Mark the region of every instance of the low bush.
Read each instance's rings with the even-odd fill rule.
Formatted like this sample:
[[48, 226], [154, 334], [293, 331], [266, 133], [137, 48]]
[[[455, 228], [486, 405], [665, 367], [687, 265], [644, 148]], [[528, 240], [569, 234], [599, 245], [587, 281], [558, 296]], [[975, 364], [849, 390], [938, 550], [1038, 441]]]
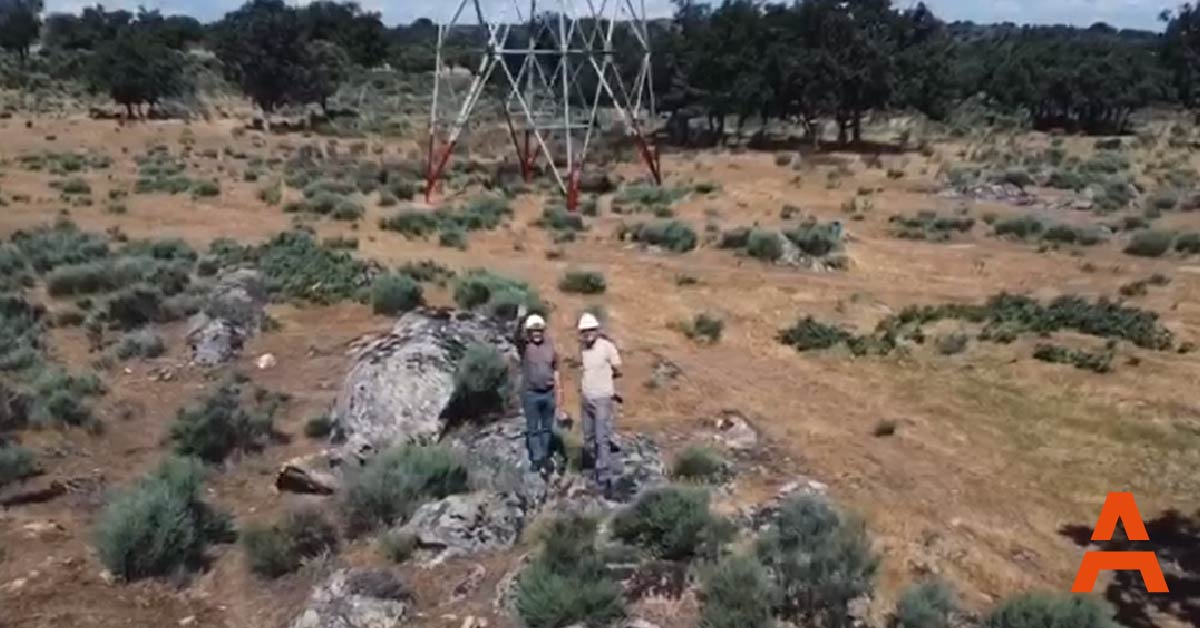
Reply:
[[1178, 236], [1175, 241], [1175, 248], [1176, 252], [1186, 255], [1193, 255], [1200, 254], [1200, 232], [1188, 232]]
[[401, 210], [380, 219], [380, 229], [397, 232], [410, 237], [423, 238], [437, 231], [439, 224], [437, 219], [432, 213], [415, 210]]
[[805, 254], [814, 257], [822, 257], [841, 249], [842, 245], [840, 233], [840, 226], [835, 223], [824, 224], [812, 223], [806, 223], [785, 231], [784, 235]]
[[273, 425], [274, 417], [279, 402], [275, 399], [265, 400], [249, 410], [243, 407], [240, 388], [227, 384], [222, 386], [195, 406], [180, 408], [169, 431], [176, 453], [187, 456], [194, 456], [207, 462], [218, 463], [234, 453], [261, 451], [275, 434]]
[[166, 345], [162, 338], [156, 333], [147, 329], [143, 329], [126, 333], [121, 337], [116, 346], [115, 352], [118, 359], [125, 360], [136, 358], [142, 358], [151, 359], [159, 357], [166, 352]]
[[603, 274], [595, 271], [568, 271], [559, 279], [558, 286], [561, 292], [579, 294], [601, 294], [605, 292], [607, 287], [605, 278]]
[[446, 413], [449, 418], [458, 420], [482, 418], [504, 410], [508, 403], [513, 391], [508, 364], [500, 353], [494, 346], [480, 343], [475, 343], [468, 346], [459, 360], [454, 377], [454, 392]]
[[347, 252], [323, 247], [308, 233], [301, 231], [291, 231], [278, 234], [267, 243], [252, 248], [223, 244], [213, 251], [220, 257], [223, 266], [251, 262], [264, 275], [270, 292], [287, 298], [301, 299], [323, 304], [335, 303], [342, 300], [359, 298], [369, 287], [371, 276], [367, 265], [355, 259]]
[[551, 206], [544, 208], [542, 216], [535, 223], [537, 226], [554, 231], [566, 231], [581, 232], [586, 230], [586, 226], [583, 220], [582, 215], [568, 212], [565, 207], [557, 206]]
[[358, 220], [364, 215], [364, 209], [360, 204], [350, 199], [344, 198], [338, 201], [329, 213], [330, 217], [335, 220], [351, 222]]
[[799, 351], [821, 350], [830, 348], [849, 339], [851, 334], [836, 326], [819, 322], [810, 316], [806, 316], [791, 327], [781, 331], [778, 338], [781, 343], [792, 346]]
[[719, 248], [728, 249], [740, 249], [748, 247], [752, 231], [750, 227], [735, 227], [722, 232], [718, 241]]
[[872, 592], [879, 561], [871, 550], [864, 526], [861, 521], [838, 512], [822, 498], [803, 496], [786, 500], [775, 515], [769, 529], [757, 540], [756, 553], [760, 561], [772, 572], [781, 594], [777, 610], [783, 619], [802, 625], [839, 625], [847, 615], [848, 604], [853, 598]]
[[904, 590], [897, 604], [896, 615], [897, 628], [950, 628], [952, 619], [958, 612], [958, 605], [954, 592], [949, 585], [939, 580], [930, 580], [909, 587]]
[[441, 447], [402, 446], [385, 451], [360, 468], [349, 471], [342, 494], [340, 506], [349, 534], [356, 535], [405, 521], [426, 499], [438, 499], [468, 490], [468, 466], [455, 451]]
[[1179, 202], [1179, 198], [1177, 193], [1171, 190], [1159, 190], [1147, 198], [1146, 201], [1148, 207], [1158, 211], [1168, 211], [1176, 208]]
[[771, 610], [775, 603], [775, 591], [766, 569], [752, 557], [735, 555], [723, 559], [703, 575], [701, 592], [703, 603], [699, 624], [700, 628], [767, 628], [773, 624]]
[[993, 225], [993, 232], [995, 236], [1011, 236], [1022, 239], [1040, 236], [1045, 229], [1045, 224], [1039, 219], [1033, 216], [1024, 216], [1005, 219], [996, 221]]
[[701, 313], [694, 316], [693, 320], [670, 325], [691, 340], [713, 344], [718, 343], [723, 333], [724, 323], [720, 318], [708, 313]]
[[173, 458], [166, 461], [155, 471], [132, 487], [117, 494], [107, 505], [101, 514], [95, 533], [95, 544], [102, 564], [116, 577], [126, 581], [149, 577], [172, 575], [182, 570], [195, 568], [201, 563], [207, 547], [212, 543], [231, 541], [232, 528], [227, 517], [218, 513], [201, 500], [202, 468], [195, 460]]
[[404, 532], [389, 532], [380, 537], [379, 542], [381, 553], [395, 564], [401, 564], [407, 561], [417, 549], [419, 541], [416, 535]]
[[1005, 600], [987, 614], [982, 623], [983, 628], [1054, 628], [1061, 627], [1082, 628], [1118, 628], [1118, 624], [1111, 619], [1111, 613], [1095, 599], [1083, 595], [1046, 593], [1028, 593]]
[[61, 182], [60, 191], [65, 195], [90, 195], [92, 190], [90, 185], [84, 178], [74, 177]]
[[746, 251], [750, 256], [765, 262], [773, 263], [779, 260], [783, 254], [783, 244], [780, 240], [781, 236], [775, 232], [755, 228], [749, 232], [746, 242]]
[[408, 276], [416, 281], [424, 283], [430, 282], [441, 283], [454, 277], [455, 272], [443, 265], [432, 260], [424, 260], [417, 262], [406, 262], [397, 268], [397, 274]]
[[9, 484], [30, 477], [36, 473], [33, 453], [27, 449], [15, 446], [0, 444], [0, 489]]
[[726, 522], [715, 517], [709, 510], [709, 496], [706, 490], [700, 488], [664, 487], [649, 490], [643, 493], [634, 504], [617, 514], [611, 523], [614, 537], [628, 543], [647, 548], [659, 557], [670, 560], [689, 559], [695, 557], [711, 558], [716, 556], [721, 543], [728, 540], [730, 530]]
[[263, 577], [274, 578], [296, 570], [304, 559], [316, 557], [336, 549], [338, 541], [335, 528], [318, 509], [310, 507], [289, 511], [279, 523], [270, 527], [251, 527], [241, 535], [250, 570]]
[[1114, 357], [1113, 346], [1107, 346], [1102, 351], [1092, 352], [1075, 350], [1049, 343], [1040, 343], [1035, 348], [1033, 356], [1037, 360], [1051, 363], [1070, 364], [1081, 370], [1086, 370], [1098, 373], [1106, 373], [1111, 371]]
[[391, 316], [412, 310], [419, 306], [423, 303], [423, 291], [421, 285], [407, 275], [397, 274], [381, 274], [374, 280], [371, 290], [371, 302], [374, 313]]
[[216, 181], [210, 180], [200, 180], [192, 182], [191, 193], [193, 197], [200, 198], [217, 197], [220, 193], [220, 186]]
[[604, 559], [596, 549], [596, 521], [572, 515], [553, 520], [543, 536], [541, 549], [517, 579], [516, 610], [526, 628], [558, 628], [582, 623], [590, 628], [608, 626], [624, 615], [621, 586], [614, 580], [606, 568]]
[[633, 241], [654, 246], [658, 246], [677, 253], [685, 253], [694, 249], [698, 242], [696, 233], [690, 225], [677, 220], [662, 221], [635, 225], [626, 231]]
[[32, 382], [32, 393], [28, 419], [36, 426], [64, 425], [77, 427], [93, 424], [96, 419], [87, 400], [104, 392], [103, 384], [93, 372], [78, 377], [56, 367], [43, 369]]
[[536, 291], [525, 282], [507, 277], [481, 269], [473, 269], [458, 278], [454, 285], [453, 296], [455, 303], [462, 309], [481, 309], [498, 318], [515, 319], [519, 305], [524, 305], [531, 311], [543, 312], [544, 308]]
[[333, 426], [332, 419], [326, 415], [320, 415], [306, 420], [303, 430], [306, 437], [313, 439], [325, 438], [332, 432]]
[[456, 248], [460, 250], [466, 250], [468, 245], [467, 232], [459, 228], [450, 228], [448, 229], [443, 229], [439, 234], [438, 242], [440, 246], [450, 248]]
[[1142, 257], [1159, 257], [1167, 253], [1170, 249], [1175, 235], [1169, 232], [1153, 230], [1147, 230], [1136, 233], [1129, 241], [1124, 250], [1126, 254]]
[[673, 465], [671, 475], [676, 480], [715, 484], [722, 482], [729, 477], [730, 465], [713, 449], [700, 446], [689, 446], [680, 453], [676, 458]]
[[27, 262], [36, 272], [44, 273], [62, 265], [81, 264], [104, 258], [109, 255], [109, 248], [106, 239], [98, 235], [81, 231], [74, 223], [67, 221], [60, 221], [51, 226], [43, 226], [28, 230], [19, 230], [11, 236], [11, 243], [16, 247]]

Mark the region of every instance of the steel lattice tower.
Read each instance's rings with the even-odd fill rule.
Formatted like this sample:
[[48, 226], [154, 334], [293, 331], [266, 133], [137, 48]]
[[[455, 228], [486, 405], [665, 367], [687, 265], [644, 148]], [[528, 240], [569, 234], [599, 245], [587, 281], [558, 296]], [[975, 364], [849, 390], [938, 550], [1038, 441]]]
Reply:
[[[547, 10], [535, 0], [523, 6], [522, 0], [458, 0], [451, 20], [437, 26], [436, 67], [431, 103], [425, 195], [430, 199], [453, 152], [486, 91], [490, 98], [501, 97], [499, 102], [523, 177], [528, 181], [539, 158], [543, 158], [572, 211], [577, 206], [580, 173], [598, 130], [614, 122], [633, 142], [656, 183], [662, 184], [658, 151], [650, 144], [648, 127], [656, 119], [649, 32], [645, 18], [644, 0], [545, 0], [553, 5]], [[449, 47], [467, 40], [474, 67], [464, 96], [454, 89], [454, 72], [445, 64]], [[625, 30], [623, 58], [636, 60], [636, 69], [619, 65], [613, 40]]]

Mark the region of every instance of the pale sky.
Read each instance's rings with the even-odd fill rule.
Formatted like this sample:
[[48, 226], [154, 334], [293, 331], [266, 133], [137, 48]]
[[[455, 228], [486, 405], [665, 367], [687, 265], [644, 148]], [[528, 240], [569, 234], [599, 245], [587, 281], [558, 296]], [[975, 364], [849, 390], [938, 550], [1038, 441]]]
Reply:
[[[1157, 17], [1162, 9], [1175, 7], [1179, 0], [925, 0], [940, 17], [949, 20], [972, 20], [977, 22], [1062, 23], [1087, 26], [1099, 20], [1120, 28], [1161, 29]], [[361, 0], [360, 5], [369, 10], [381, 12], [386, 23], [408, 22], [419, 17], [447, 20], [457, 6], [458, 0]], [[123, 8], [134, 10], [139, 4], [166, 13], [185, 13], [207, 21], [220, 18], [224, 13], [240, 5], [242, 0], [109, 0], [103, 3], [108, 9]], [[95, 5], [95, 1], [75, 0], [46, 0], [47, 11], [78, 11], [79, 7]], [[671, 15], [672, 6], [669, 0], [645, 0], [648, 13], [653, 17]], [[484, 0], [484, 6], [512, 7], [512, 0]], [[579, 14], [586, 14], [587, 3], [583, 0], [564, 0], [569, 4], [577, 5]], [[915, 4], [915, 0], [893, 0], [898, 7]], [[560, 0], [542, 0], [547, 8], [557, 7]], [[524, 9], [529, 0], [520, 0]], [[598, 7], [600, 0], [593, 0]]]

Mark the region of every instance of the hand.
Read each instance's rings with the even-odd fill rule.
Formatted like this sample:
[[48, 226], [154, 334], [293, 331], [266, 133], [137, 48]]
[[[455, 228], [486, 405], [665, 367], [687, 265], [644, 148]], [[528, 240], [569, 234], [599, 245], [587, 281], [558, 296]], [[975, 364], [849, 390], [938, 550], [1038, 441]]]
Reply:
[[518, 305], [517, 316], [518, 320], [524, 318], [528, 313], [528, 307], [526, 303], [522, 303]]
[[623, 397], [619, 394], [614, 393], [612, 397], [613, 401], [619, 404], [623, 404]]

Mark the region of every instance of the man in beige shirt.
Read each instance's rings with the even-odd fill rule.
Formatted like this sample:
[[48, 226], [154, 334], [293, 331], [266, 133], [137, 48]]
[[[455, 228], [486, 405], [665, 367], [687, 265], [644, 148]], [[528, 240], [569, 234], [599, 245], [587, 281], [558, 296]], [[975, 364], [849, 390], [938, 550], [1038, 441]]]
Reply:
[[616, 395], [614, 380], [620, 376], [621, 361], [615, 345], [600, 334], [600, 323], [594, 315], [586, 313], [581, 316], [578, 327], [581, 338], [581, 358], [582, 426], [584, 434], [584, 457], [593, 460], [596, 483], [608, 499], [613, 497], [614, 484], [620, 472], [620, 462], [614, 451], [614, 422]]

